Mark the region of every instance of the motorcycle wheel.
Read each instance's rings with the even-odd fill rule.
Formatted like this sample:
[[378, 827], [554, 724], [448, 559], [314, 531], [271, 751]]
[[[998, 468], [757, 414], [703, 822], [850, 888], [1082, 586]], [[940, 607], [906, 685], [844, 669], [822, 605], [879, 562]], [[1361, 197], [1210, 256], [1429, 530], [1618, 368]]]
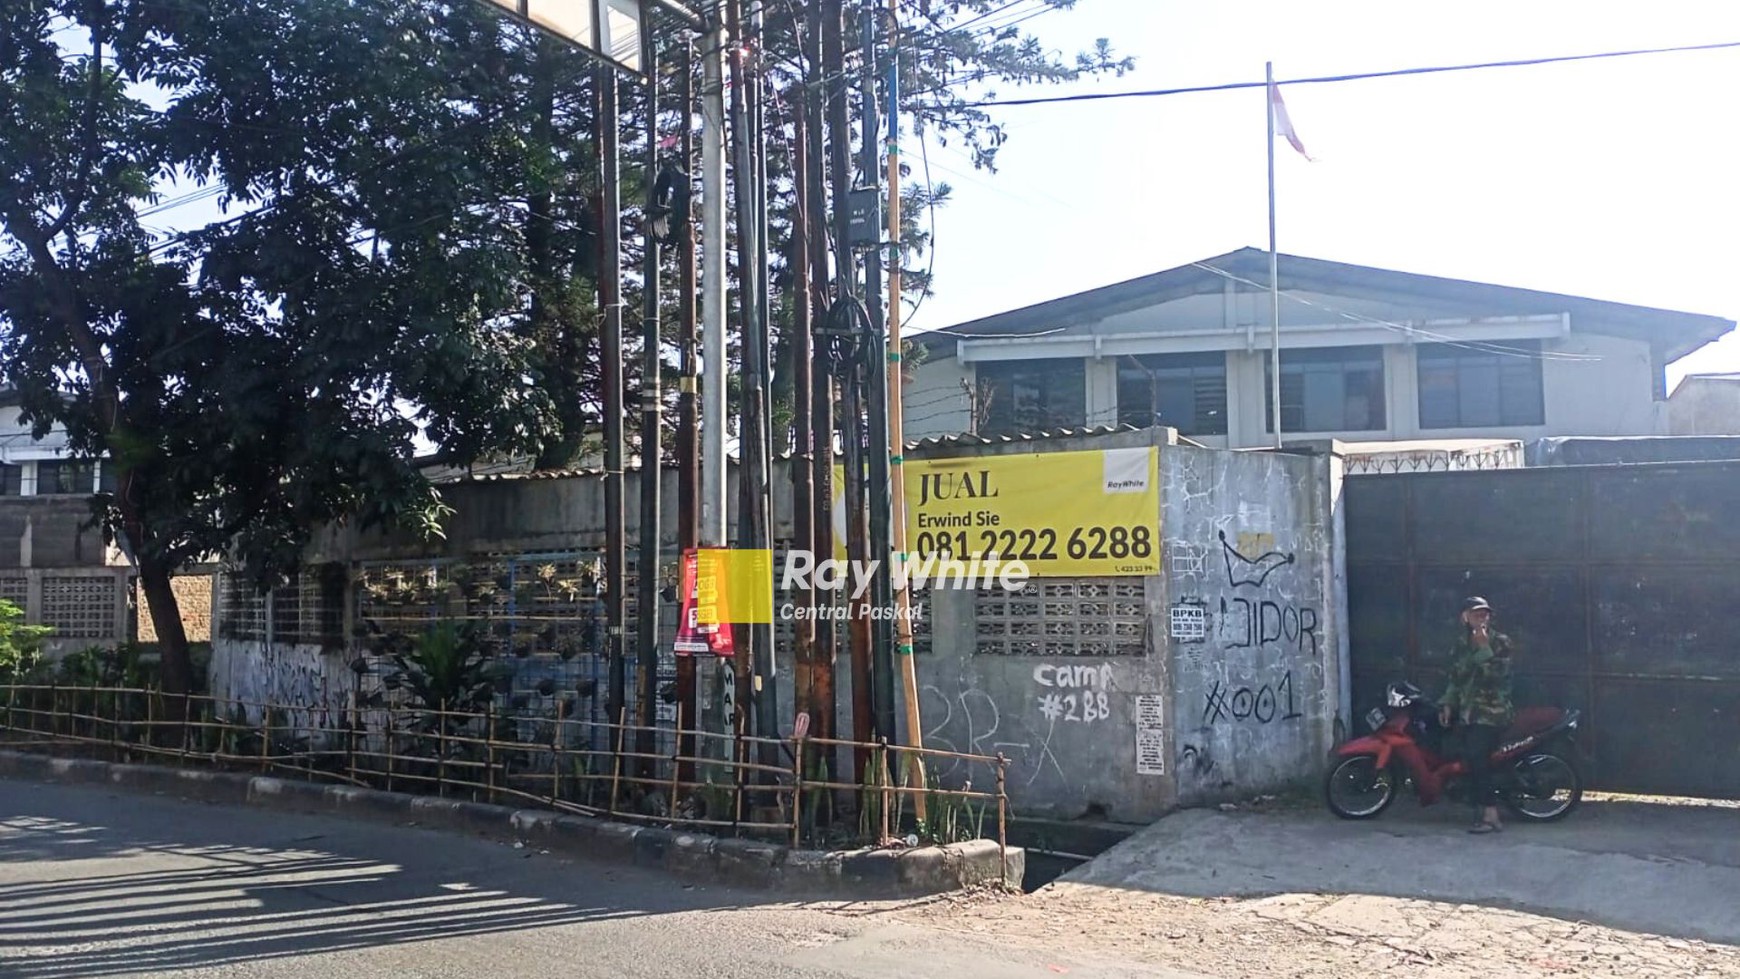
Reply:
[[1531, 753], [1518, 760], [1513, 767], [1504, 794], [1506, 805], [1520, 817], [1537, 822], [1551, 822], [1565, 818], [1580, 804], [1583, 790], [1581, 774], [1572, 758], [1560, 751], [1546, 750]]
[[1393, 773], [1378, 768], [1375, 755], [1353, 755], [1341, 760], [1327, 772], [1324, 783], [1324, 796], [1328, 808], [1339, 817], [1345, 819], [1369, 819], [1381, 814], [1395, 799], [1398, 789], [1397, 780]]

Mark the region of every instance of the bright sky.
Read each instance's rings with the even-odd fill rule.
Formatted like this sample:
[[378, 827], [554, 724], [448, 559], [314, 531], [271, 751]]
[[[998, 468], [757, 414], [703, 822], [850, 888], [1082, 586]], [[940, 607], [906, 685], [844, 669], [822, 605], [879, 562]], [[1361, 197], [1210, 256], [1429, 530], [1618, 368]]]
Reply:
[[[1733, 98], [1740, 90], [1740, 48], [1282, 88], [1290, 115], [1314, 163], [1277, 140], [1278, 246], [1286, 253], [1740, 319], [1740, 203]], [[1160, 270], [1246, 246], [1267, 247], [1264, 99], [1260, 89], [994, 109], [1011, 133], [995, 175], [975, 171], [961, 149], [929, 143], [931, 178], [954, 186], [956, 200], [936, 212], [936, 291], [913, 316], [911, 330], [933, 329]], [[1023, 26], [1069, 54], [1103, 36], [1138, 62], [1132, 75], [1062, 88], [1000, 87], [1001, 98], [1258, 81], [1272, 59], [1277, 79], [1740, 40], [1740, 4], [1719, 0], [1464, 0], [1430, 3], [1270, 0], [1080, 0], [1074, 11], [1048, 13]], [[1740, 371], [1740, 335], [1732, 334], [1670, 367], [1670, 385], [1689, 372]], [[919, 179], [925, 171], [909, 126], [901, 147]]]

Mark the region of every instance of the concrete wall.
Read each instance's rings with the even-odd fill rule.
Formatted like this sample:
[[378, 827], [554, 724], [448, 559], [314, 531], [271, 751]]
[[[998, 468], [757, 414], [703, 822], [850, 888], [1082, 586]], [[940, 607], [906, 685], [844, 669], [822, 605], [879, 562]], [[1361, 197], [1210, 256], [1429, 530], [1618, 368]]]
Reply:
[[[1338, 616], [1334, 610], [1333, 505], [1326, 459], [1294, 454], [1238, 453], [1173, 445], [1170, 429], [1153, 429], [1108, 435], [983, 446], [943, 446], [913, 455], [990, 455], [1159, 445], [1162, 506], [1153, 514], [1165, 572], [1146, 578], [1036, 579], [1029, 585], [1060, 623], [1108, 616], [1126, 627], [1125, 640], [1111, 655], [1032, 655], [983, 641], [980, 593], [933, 589], [921, 596], [928, 642], [916, 656], [925, 744], [931, 748], [1009, 757], [1009, 789], [1014, 812], [1068, 818], [1093, 815], [1132, 821], [1152, 820], [1173, 805], [1264, 791], [1315, 773], [1333, 732], [1337, 701]], [[328, 534], [314, 559], [359, 562], [586, 550], [602, 543], [601, 479], [588, 476], [481, 481], [444, 489], [455, 513], [445, 542], [435, 546], [389, 535]], [[292, 704], [315, 711], [340, 707], [357, 681], [349, 665], [361, 651], [353, 638], [344, 651], [226, 639], [220, 625], [213, 653], [212, 689], [221, 697]], [[1233, 548], [1284, 551], [1292, 559], [1252, 582], [1230, 578], [1217, 535], [1224, 530]], [[1208, 633], [1203, 643], [1169, 634], [1172, 607], [1199, 602]], [[793, 682], [789, 644], [775, 649], [780, 728], [791, 726]], [[842, 628], [836, 673], [839, 732], [851, 737], [849, 659]], [[994, 773], [945, 760], [931, 769], [949, 784], [970, 778], [987, 789]], [[776, 465], [776, 536], [788, 527], [789, 486], [783, 464]], [[725, 664], [702, 661], [703, 693]], [[1257, 635], [1240, 640], [1247, 607]], [[536, 656], [516, 662], [531, 675], [538, 669]]]
[[[1144, 695], [1156, 704], [1166, 691], [1166, 658], [1151, 623], [1158, 621], [1165, 605], [1163, 579], [1150, 578], [1031, 579], [1027, 587], [1036, 591], [1051, 583], [1088, 585], [1100, 591], [1130, 590], [1133, 596], [1107, 599], [1141, 606], [1148, 621], [1136, 654], [1104, 656], [1036, 656], [981, 652], [974, 592], [934, 589], [922, 597], [929, 619], [931, 649], [917, 658], [921, 715], [926, 747], [977, 754], [1005, 754], [1010, 760], [1008, 790], [1014, 812], [1060, 818], [1095, 816], [1135, 822], [1154, 820], [1175, 802], [1172, 781], [1165, 775], [1138, 772], [1136, 731]], [[950, 450], [949, 455], [987, 456], [1141, 446], [1169, 441], [1170, 430], [1155, 429], [1088, 438], [1061, 439]], [[943, 761], [936, 772], [947, 781], [968, 776], [964, 765]]]
[[975, 381], [971, 366], [960, 364], [953, 355], [951, 347], [939, 347], [930, 355], [931, 359], [919, 365], [913, 372], [910, 383], [903, 385], [904, 434], [910, 440], [969, 432], [973, 430], [970, 392], [967, 388]]
[[92, 516], [87, 497], [53, 496], [49, 497], [16, 497], [0, 499], [0, 568], [53, 567], [101, 567], [109, 563], [114, 555], [99, 528], [86, 526]]
[[1265, 453], [1233, 453], [1179, 445], [1161, 455], [1168, 606], [1156, 629], [1164, 634], [1170, 669], [1171, 748], [1179, 803], [1189, 804], [1262, 793], [1315, 774], [1334, 737], [1342, 685], [1334, 500], [1329, 458]]
[[[1165, 573], [1148, 578], [1062, 580], [1131, 587], [1147, 616], [1140, 655], [1065, 657], [990, 655], [980, 652], [973, 593], [942, 590], [927, 595], [931, 650], [917, 658], [926, 745], [943, 749], [1010, 757], [1009, 793], [1017, 812], [1061, 818], [1096, 816], [1138, 822], [1154, 819], [1170, 807], [1262, 793], [1317, 774], [1343, 708], [1345, 645], [1336, 550], [1339, 461], [1330, 455], [1235, 453], [1168, 444], [1165, 429], [1042, 443], [1047, 452], [1161, 443], [1162, 508], [1158, 518]], [[1139, 762], [1139, 734], [1151, 724], [1159, 739], [1159, 768]], [[1200, 610], [1204, 636], [1192, 639], [1186, 619], [1173, 637], [1171, 608]], [[1031, 443], [971, 449], [974, 456], [1036, 451]], [[1259, 556], [1280, 550], [1254, 573], [1228, 547]], [[1030, 588], [1061, 579], [1035, 579]], [[960, 767], [944, 763], [945, 777]]]
[[1684, 379], [1668, 399], [1669, 435], [1740, 435], [1740, 376], [1700, 378], [1695, 376]]
[[0, 595], [26, 611], [26, 623], [49, 625], [55, 630], [45, 640], [44, 653], [51, 658], [91, 646], [111, 647], [131, 639], [130, 570], [125, 568], [33, 568], [0, 570]]

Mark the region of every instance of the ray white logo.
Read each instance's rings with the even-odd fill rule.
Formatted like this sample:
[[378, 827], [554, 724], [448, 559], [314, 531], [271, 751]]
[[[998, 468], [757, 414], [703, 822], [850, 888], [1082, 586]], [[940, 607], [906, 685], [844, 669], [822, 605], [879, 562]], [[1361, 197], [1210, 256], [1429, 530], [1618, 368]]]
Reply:
[[[888, 565], [892, 589], [952, 588], [963, 590], [996, 587], [1013, 592], [1023, 590], [1031, 571], [1023, 561], [974, 558], [966, 561], [927, 554], [922, 557], [905, 559], [895, 556]], [[882, 561], [846, 561], [828, 559], [817, 562], [813, 551], [793, 550], [786, 554], [778, 585], [785, 591], [812, 589], [831, 592], [844, 591], [854, 600], [862, 599], [883, 567]]]
[[1103, 450], [1103, 492], [1111, 494], [1147, 493], [1150, 483], [1150, 450], [1145, 448], [1139, 448]]

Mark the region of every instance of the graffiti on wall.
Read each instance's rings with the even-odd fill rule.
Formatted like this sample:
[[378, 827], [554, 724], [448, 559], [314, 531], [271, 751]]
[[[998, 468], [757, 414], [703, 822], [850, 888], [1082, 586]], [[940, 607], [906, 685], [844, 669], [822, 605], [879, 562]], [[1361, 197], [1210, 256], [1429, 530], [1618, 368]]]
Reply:
[[1329, 646], [1311, 572], [1311, 557], [1325, 542], [1313, 527], [1290, 528], [1288, 538], [1278, 540], [1269, 507], [1241, 502], [1234, 513], [1229, 508], [1202, 528], [1210, 559], [1184, 590], [1195, 592], [1174, 599], [1169, 623], [1180, 670], [1189, 680], [1181, 683], [1179, 709], [1187, 712], [1192, 730], [1181, 732], [1172, 756], [1179, 774], [1196, 785], [1226, 787], [1276, 777], [1306, 742], [1306, 719], [1317, 716], [1326, 691], [1324, 658]]
[[[1004, 754], [1011, 760], [1011, 772], [1027, 772], [1026, 784], [1032, 784], [1049, 770], [1062, 780], [1068, 777], [1051, 744], [1058, 720], [1049, 720], [1042, 736], [1037, 736], [1017, 718], [1006, 720], [996, 702], [989, 694], [975, 688], [964, 689], [951, 698], [935, 686], [926, 684], [920, 699], [925, 745], [935, 749], [989, 756]], [[957, 758], [935, 759], [935, 774], [943, 780], [958, 774], [967, 774], [967, 766]], [[1059, 666], [1057, 672], [1075, 675], [1070, 666]]]
[[1232, 689], [1217, 680], [1206, 695], [1206, 701], [1201, 723], [1210, 724], [1228, 721], [1252, 720], [1260, 724], [1267, 724], [1277, 720], [1296, 720], [1303, 716], [1299, 709], [1294, 688], [1293, 671], [1285, 670], [1278, 682], [1264, 683], [1255, 687], [1247, 685]]

